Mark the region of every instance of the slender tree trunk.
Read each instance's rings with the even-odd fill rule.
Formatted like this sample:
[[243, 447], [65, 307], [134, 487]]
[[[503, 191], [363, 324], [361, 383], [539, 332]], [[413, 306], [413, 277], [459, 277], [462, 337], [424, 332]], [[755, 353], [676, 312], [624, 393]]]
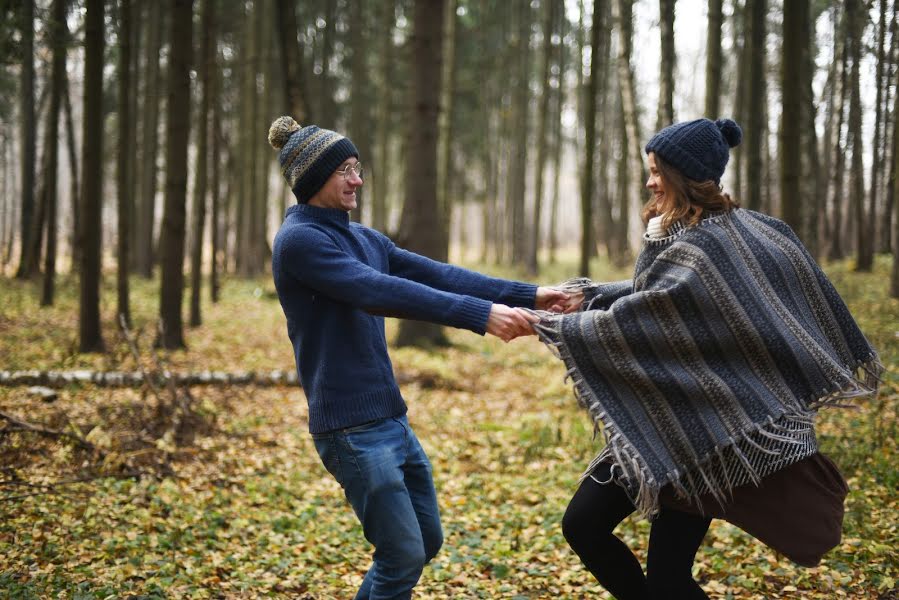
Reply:
[[[885, 90], [886, 94], [884, 124], [884, 155], [886, 183], [886, 196], [884, 200], [883, 217], [878, 221], [881, 226], [879, 252], [889, 254], [896, 243], [896, 239], [892, 239], [892, 221], [894, 217], [894, 190], [893, 181], [895, 177], [894, 167], [895, 163], [894, 158], [897, 149], [896, 144], [897, 142], [888, 124], [893, 122], [899, 113], [889, 110], [892, 101], [890, 97], [891, 84], [895, 76], [899, 79], [899, 72], [894, 73], [895, 69], [887, 69]], [[899, 13], [899, 4], [894, 0], [891, 13], [890, 38], [891, 36], [890, 60], [892, 65], [899, 65]], [[899, 89], [893, 92], [894, 96], [899, 96]]]
[[[444, 11], [443, 0], [416, 0], [414, 7], [414, 23], [411, 41], [413, 89], [412, 105], [414, 109], [410, 115], [408, 163], [407, 172], [416, 176], [406, 177], [406, 201], [403, 208], [401, 235], [404, 245], [411, 251], [439, 260], [445, 259], [443, 252], [446, 246], [439, 233], [442, 229], [437, 198], [437, 126], [439, 109], [440, 77], [442, 66], [442, 38]], [[419, 346], [445, 345], [447, 341], [441, 328], [434, 324], [419, 321], [403, 320], [400, 325], [396, 343], [400, 346], [412, 345]]]
[[[832, 154], [831, 162], [830, 203], [832, 210], [827, 229], [829, 244], [827, 256], [829, 260], [840, 260], [844, 255], [842, 240], [843, 219], [842, 215], [845, 149], [841, 144], [846, 91], [847, 84], [848, 50], [846, 46], [846, 34], [850, 31], [848, 10], [840, 24], [834, 28], [841, 33], [835, 40], [836, 47], [835, 51], [837, 75], [835, 80], [834, 93], [833, 121], [830, 146]], [[839, 16], [835, 10], [835, 19]]]
[[602, 69], [602, 33], [603, 27], [602, 12], [603, 8], [601, 0], [595, 0], [593, 8], [593, 20], [590, 39], [591, 53], [591, 66], [584, 101], [585, 144], [583, 165], [581, 169], [581, 203], [581, 238], [579, 274], [584, 277], [589, 277], [589, 262], [594, 253], [593, 224], [593, 201], [596, 127], [596, 107]]
[[185, 109], [190, 103], [190, 68], [192, 60], [192, 0], [171, 0], [171, 43], [166, 128], [166, 178], [164, 212], [161, 239], [160, 331], [156, 341], [156, 346], [168, 349], [185, 348], [181, 308], [184, 284], [183, 270], [185, 237], [187, 170], [187, 151], [190, 128], [190, 111]]
[[131, 88], [131, 32], [132, 24], [130, 0], [120, 0], [119, 7], [120, 24], [119, 29], [118, 133], [119, 133], [117, 156], [117, 190], [118, 228], [117, 251], [117, 323], [121, 318], [129, 328], [131, 324], [128, 275], [130, 262], [131, 224], [130, 166], [129, 160], [133, 143], [130, 94]]
[[674, 34], [675, 6], [675, 0], [659, 0], [660, 16], [660, 37], [661, 41], [660, 52], [659, 99], [657, 117], [657, 131], [674, 122], [673, 98], [674, 88], [674, 73], [676, 60]]
[[[440, 110], [438, 120], [438, 203], [440, 207], [444, 239], [447, 244], [446, 256], [449, 255], [450, 236], [453, 211], [453, 203], [450, 196], [451, 190], [450, 183], [453, 178], [452, 165], [453, 118], [456, 75], [456, 14], [457, 0], [445, 0], [444, 11], [445, 9], [442, 54], [444, 58], [441, 76]], [[463, 220], [462, 227], [466, 226]]]
[[372, 180], [373, 192], [368, 195], [371, 206], [372, 228], [386, 232], [388, 209], [387, 199], [390, 145], [390, 117], [392, 109], [393, 88], [392, 81], [393, 53], [393, 39], [395, 23], [395, 3], [391, 0], [385, 0], [379, 3], [380, 38], [378, 70], [380, 76], [378, 80], [379, 92], [377, 100], [377, 141], [373, 164], [373, 175], [368, 178]]
[[723, 0], [709, 0], [708, 7], [707, 49], [705, 114], [707, 118], [716, 119], [719, 115], [722, 62], [722, 54], [721, 50], [723, 17]]
[[539, 262], [538, 258], [541, 238], [541, 224], [542, 198], [544, 191], [544, 177], [550, 144], [548, 137], [548, 120], [550, 116], [551, 76], [551, 67], [553, 52], [553, 37], [555, 33], [556, 12], [561, 9], [558, 2], [554, 0], [548, 0], [545, 10], [545, 19], [543, 31], [543, 53], [541, 81], [542, 85], [540, 101], [537, 118], [538, 122], [536, 136], [537, 155], [535, 168], [533, 216], [531, 235], [526, 264], [528, 272], [532, 276], [537, 274], [539, 270]]
[[[550, 211], [549, 238], [549, 264], [555, 264], [558, 247], [558, 219], [560, 199], [560, 179], [562, 159], [564, 148], [564, 138], [562, 130], [562, 113], [565, 101], [565, 89], [564, 82], [567, 65], [566, 60], [566, 47], [564, 41], [566, 20], [563, 9], [557, 16], [559, 24], [559, 34], [562, 41], [556, 46], [556, 63], [558, 67], [558, 84], [554, 94], [552, 148], [553, 170], [552, 199]], [[606, 66], [609, 61], [605, 61]]]
[[162, 93], [160, 72], [159, 57], [162, 41], [163, 22], [166, 3], [160, 2], [149, 12], [146, 25], [147, 29], [147, 44], [146, 65], [142, 122], [141, 127], [142, 133], [141, 164], [139, 179], [139, 208], [137, 212], [134, 252], [136, 272], [147, 279], [152, 278], [155, 261], [154, 241], [155, 237], [154, 228], [156, 204], [159, 104], [159, 99]]
[[[887, 32], [887, 0], [879, 0], [879, 20], [877, 44], [877, 60], [875, 81], [876, 89], [875, 112], [875, 127], [872, 142], [872, 160], [870, 182], [870, 191], [866, 224], [857, 224], [858, 230], [859, 253], [858, 270], [870, 270], [873, 265], [873, 256], [877, 239], [877, 217], [879, 205], [879, 182], [883, 159], [881, 152], [881, 126], [883, 111], [883, 84], [885, 65], [885, 40]], [[883, 220], [885, 215], [881, 214], [879, 219]]]
[[195, 327], [202, 324], [202, 314], [201, 310], [202, 264], [204, 241], [204, 228], [206, 220], [207, 184], [207, 158], [209, 150], [209, 116], [212, 87], [211, 81], [214, 77], [216, 48], [215, 47], [215, 33], [216, 21], [214, 0], [202, 0], [200, 59], [198, 63], [200, 94], [197, 129], [197, 157], [194, 186], [193, 213], [193, 243], [191, 255], [191, 288], [189, 318], [190, 326]]
[[101, 240], [103, 171], [102, 167], [103, 147], [103, 121], [102, 116], [104, 34], [104, 0], [85, 0], [86, 9], [84, 27], [85, 51], [82, 150], [82, 162], [83, 168], [81, 202], [82, 228], [80, 234], [82, 252], [80, 287], [79, 333], [79, 352], [100, 352], [104, 350], [99, 311], [101, 270]]
[[780, 152], [780, 192], [783, 220], [797, 232], [801, 232], [802, 198], [800, 191], [801, 165], [801, 98], [802, 94], [801, 75], [801, 60], [796, 60], [797, 56], [801, 57], [803, 52], [800, 32], [805, 11], [801, 5], [809, 0], [793, 0], [784, 4], [783, 11], [783, 39], [781, 65], [782, 112], [781, 121]]
[[[217, 303], [220, 295], [220, 271], [223, 264], [221, 230], [221, 212], [220, 180], [221, 176], [220, 169], [221, 160], [220, 149], [226, 144], [217, 127], [210, 127], [208, 133], [211, 144], [210, 200], [211, 210], [210, 221], [211, 241], [210, 278], [210, 298], [212, 303]], [[219, 52], [213, 42], [212, 57], [213, 62], [205, 68], [212, 70], [207, 75], [210, 86], [209, 98], [212, 105], [212, 124], [222, 123], [222, 113], [220, 93], [222, 89], [222, 74], [218, 62]], [[210, 37], [214, 42], [217, 38], [217, 19], [210, 17]]]
[[70, 203], [72, 215], [72, 225], [69, 232], [69, 240], [71, 260], [71, 270], [74, 271], [81, 262], [81, 247], [78, 241], [80, 226], [80, 203], [79, 199], [80, 183], [74, 121], [72, 110], [70, 88], [68, 77], [64, 74], [64, 80], [65, 88], [63, 92], [63, 106], [65, 114], [65, 125], [67, 133], [66, 139], [70, 172]]
[[[750, 0], [746, 0], [742, 7], [737, 4], [738, 0], [734, 1], [734, 33], [733, 46], [739, 49], [739, 56], [736, 79], [736, 91], [734, 101], [734, 113], [737, 121], [745, 128], [748, 124], [746, 116], [746, 98], [749, 76], [749, 65], [751, 61], [751, 47], [748, 30]], [[746, 199], [744, 174], [746, 163], [745, 155], [746, 143], [733, 149], [733, 156], [731, 169], [734, 175], [734, 188], [737, 198], [742, 202]]]
[[820, 171], [820, 162], [816, 129], [816, 110], [813, 84], [816, 67], [814, 58], [815, 52], [815, 41], [812, 31], [813, 26], [809, 0], [804, 0], [798, 4], [802, 11], [800, 29], [802, 59], [800, 67], [801, 95], [801, 110], [803, 125], [800, 129], [802, 156], [801, 192], [804, 200], [801, 204], [801, 228], [798, 233], [811, 254], [817, 257], [820, 250], [820, 240], [817, 234], [818, 222], [824, 209], [824, 193]]
[[850, 204], [852, 208], [856, 237], [855, 249], [857, 254], [856, 271], [870, 271], [873, 263], [873, 247], [864, 239], [872, 237], [873, 232], [868, 232], [864, 209], [865, 197], [862, 128], [862, 110], [860, 84], [860, 77], [862, 53], [862, 38], [867, 20], [865, 7], [860, 0], [847, 0], [847, 17], [851, 34], [849, 39], [852, 64], [850, 75], [849, 138], [852, 149], [850, 184]]
[[277, 29], [280, 54], [279, 63], [283, 85], [284, 98], [282, 110], [291, 115], [301, 124], [305, 124], [309, 117], [308, 104], [304, 95], [304, 46], [298, 43], [297, 36], [299, 29], [296, 14], [296, 0], [277, 0], [274, 22]]
[[20, 106], [19, 117], [21, 121], [21, 180], [20, 228], [21, 238], [19, 269], [16, 276], [21, 279], [29, 276], [24, 267], [28, 261], [26, 254], [29, 250], [27, 242], [31, 231], [35, 203], [36, 121], [34, 98], [35, 77], [34, 60], [34, 0], [23, 0], [21, 10], [21, 44], [23, 60], [20, 81]]
[[320, 122], [316, 124], [329, 129], [337, 128], [338, 105], [335, 98], [336, 78], [331, 69], [331, 62], [333, 57], [337, 34], [336, 29], [338, 2], [328, 0], [325, 4], [325, 27], [322, 33], [321, 62], [322, 72], [320, 76], [320, 108], [318, 116]]
[[[368, 43], [366, 2], [362, 0], [354, 0], [350, 5], [354, 17], [349, 24], [350, 32], [350, 48], [352, 52], [352, 60], [350, 65], [352, 93], [350, 100], [350, 122], [348, 134], [358, 149], [361, 161], [366, 165], [371, 158], [371, 125], [370, 106], [373, 100], [370, 94], [371, 90]], [[369, 200], [370, 195], [366, 184], [356, 190], [358, 208], [350, 214], [353, 219], [361, 222], [363, 211], [369, 212], [365, 205]]]
[[[255, 261], [253, 273], [257, 275], [264, 272], [266, 264], [270, 264], [271, 254], [268, 239], [268, 229], [270, 202], [269, 193], [271, 168], [273, 164], [270, 148], [263, 144], [255, 144], [251, 147], [256, 148], [254, 169], [258, 172], [253, 196], [254, 200], [254, 240], [253, 244]], [[275, 66], [273, 61], [274, 47], [273, 41], [267, 33], [267, 25], [272, 21], [273, 0], [260, 0], [260, 5], [256, 18], [260, 65], [258, 71], [264, 76], [262, 90], [258, 99], [254, 116], [254, 127], [252, 131], [266, 131], [274, 118]]]
[[58, 173], [57, 160], [59, 140], [59, 118], [65, 81], [67, 41], [66, 4], [64, 0], [54, 0], [50, 8], [51, 16], [47, 23], [53, 52], [51, 76], [50, 105], [47, 117], [47, 130], [46, 134], [48, 158], [47, 169], [44, 174], [47, 213], [46, 250], [41, 302], [42, 307], [52, 305], [54, 301], [54, 287], [56, 271], [57, 237], [57, 208], [58, 202], [57, 181]]
[[762, 195], [764, 182], [762, 178], [763, 160], [763, 144], [762, 133], [765, 129], [763, 120], [765, 96], [765, 51], [767, 0], [749, 0], [747, 4], [750, 8], [748, 12], [749, 20], [749, 34], [750, 58], [748, 88], [747, 93], [749, 104], [746, 122], [747, 139], [746, 148], [747, 169], [746, 173], [747, 207], [752, 210], [761, 210], [763, 201]]
[[[897, 141], [899, 141], [899, 118], [895, 118], [899, 113], [899, 93], [894, 93], [893, 122], [893, 161], [891, 186], [893, 190], [894, 198], [899, 198], [899, 166], [899, 152], [897, 152]], [[891, 273], [890, 295], [894, 298], [899, 298], [899, 243], [895, 243], [899, 240], [899, 218], [894, 218], [892, 231], [893, 247], [893, 261]]]
[[528, 154], [527, 150], [528, 144], [529, 107], [530, 54], [529, 45], [531, 26], [531, 8], [529, 3], [518, 3], [518, 27], [514, 42], [515, 54], [517, 61], [515, 66], [516, 78], [513, 87], [513, 121], [514, 125], [512, 143], [511, 163], [508, 170], [509, 182], [509, 191], [508, 196], [511, 216], [512, 256], [512, 263], [521, 266], [525, 265], [528, 239], [525, 206], [526, 178]]
[[631, 66], [631, 60], [633, 29], [632, 22], [632, 0], [613, 0], [613, 16], [619, 29], [619, 53], [617, 62], [618, 76], [625, 130], [628, 141], [627, 145], [632, 177], [636, 178], [632, 201], [629, 194], [623, 194], [619, 226], [622, 232], [629, 232], [630, 207], [633, 201], [642, 196], [642, 184], [645, 180], [642, 151], [643, 138], [640, 132], [637, 100], [634, 79], [634, 72]]

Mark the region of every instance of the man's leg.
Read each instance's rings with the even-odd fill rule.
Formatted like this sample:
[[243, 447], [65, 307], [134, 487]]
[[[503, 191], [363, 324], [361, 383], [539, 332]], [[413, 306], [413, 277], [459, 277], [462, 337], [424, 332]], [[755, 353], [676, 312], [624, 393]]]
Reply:
[[406, 460], [406, 429], [397, 419], [385, 419], [377, 422], [335, 433], [334, 438], [340, 466], [338, 480], [362, 525], [365, 536], [375, 547], [372, 565], [356, 597], [360, 600], [408, 599], [421, 574], [426, 559], [424, 543], [416, 512], [407, 489], [403, 470]]
[[443, 535], [435, 487], [433, 481], [431, 464], [417, 437], [408, 422], [407, 417], [397, 418], [407, 431], [407, 456], [404, 470], [406, 486], [418, 521], [423, 541], [426, 563], [433, 559], [443, 544]]

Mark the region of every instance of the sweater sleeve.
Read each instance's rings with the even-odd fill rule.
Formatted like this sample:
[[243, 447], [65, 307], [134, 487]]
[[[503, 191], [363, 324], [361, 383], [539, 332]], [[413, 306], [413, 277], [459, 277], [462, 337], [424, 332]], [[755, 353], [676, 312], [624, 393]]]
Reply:
[[304, 285], [332, 299], [376, 315], [427, 321], [484, 334], [492, 303], [480, 298], [438, 290], [417, 282], [383, 273], [358, 260], [344, 251], [327, 234], [309, 227], [303, 233], [290, 236], [280, 247], [280, 265], [285, 272]]
[[388, 254], [391, 275], [423, 284], [429, 287], [456, 294], [463, 294], [511, 306], [534, 308], [536, 296], [537, 285], [491, 277], [467, 269], [434, 260], [398, 247], [388, 238], [382, 235]]

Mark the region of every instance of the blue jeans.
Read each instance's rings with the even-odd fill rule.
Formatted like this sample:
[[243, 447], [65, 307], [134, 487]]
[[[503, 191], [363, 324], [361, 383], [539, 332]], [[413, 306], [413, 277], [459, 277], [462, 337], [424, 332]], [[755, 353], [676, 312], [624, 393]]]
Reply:
[[405, 416], [383, 419], [351, 428], [313, 435], [315, 445], [323, 464], [341, 485], [348, 500], [361, 523], [365, 537], [374, 546], [373, 561], [355, 598], [361, 600], [409, 599], [413, 588], [420, 578], [424, 565], [435, 556], [442, 544], [443, 538], [430, 462]]

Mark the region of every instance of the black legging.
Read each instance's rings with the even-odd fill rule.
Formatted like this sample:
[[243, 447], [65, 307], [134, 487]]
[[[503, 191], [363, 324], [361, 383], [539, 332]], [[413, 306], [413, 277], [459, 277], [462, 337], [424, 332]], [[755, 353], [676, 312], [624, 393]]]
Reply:
[[[637, 559], [624, 543], [612, 533], [615, 527], [636, 509], [620, 485], [614, 483], [600, 484], [590, 478], [586, 478], [570, 501], [562, 522], [564, 536], [571, 547], [600, 584], [618, 600], [677, 599], [709, 599], [692, 577], [692, 563], [710, 524], [710, 519], [678, 511], [665, 509], [653, 520], [650, 534], [646, 577]], [[608, 481], [610, 477], [610, 465], [602, 462], [592, 473], [600, 481]]]

